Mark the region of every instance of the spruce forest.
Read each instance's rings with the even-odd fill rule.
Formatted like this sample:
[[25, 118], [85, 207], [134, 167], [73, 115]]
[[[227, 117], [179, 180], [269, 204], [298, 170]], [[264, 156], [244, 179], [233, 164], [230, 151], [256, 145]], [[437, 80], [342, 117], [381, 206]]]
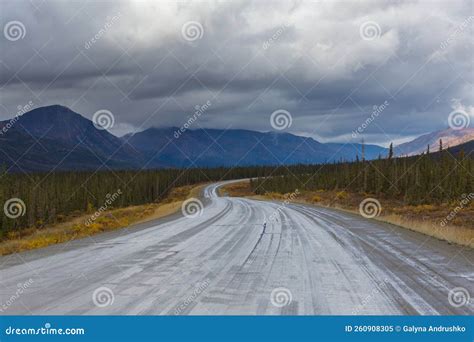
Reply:
[[251, 186], [255, 193], [275, 192], [286, 193], [298, 190], [342, 190], [397, 198], [411, 204], [439, 203], [457, 200], [464, 194], [474, 192], [474, 180], [471, 176], [474, 172], [474, 160], [461, 152], [455, 155], [446, 150], [439, 153], [403, 158], [393, 158], [391, 153], [386, 159], [369, 161], [343, 162], [321, 165], [301, 165], [270, 167], [249, 167], [208, 169], [124, 171], [78, 172], [61, 172], [46, 174], [10, 174], [4, 171], [0, 175], [0, 204], [11, 198], [19, 198], [24, 202], [27, 209], [24, 215], [12, 220], [4, 215], [0, 216], [0, 238], [12, 230], [18, 230], [30, 227], [40, 228], [46, 224], [56, 222], [72, 214], [91, 212], [103, 205], [106, 199], [119, 190], [121, 194], [112, 204], [116, 208], [161, 201], [174, 187], [221, 180], [251, 178]]
[[318, 190], [342, 190], [388, 197], [401, 200], [408, 204], [423, 204], [434, 203], [438, 204], [455, 200], [459, 200], [460, 196], [474, 192], [474, 180], [471, 176], [474, 172], [474, 161], [472, 156], [465, 156], [463, 150], [455, 156], [447, 150], [434, 154], [424, 154], [414, 157], [380, 159], [372, 161], [361, 161], [350, 163], [338, 163], [327, 165], [303, 165], [291, 167], [283, 171], [277, 172], [282, 176], [255, 179], [251, 181], [252, 188], [255, 193], [276, 192], [285, 193], [292, 192], [296, 189], [313, 191]]

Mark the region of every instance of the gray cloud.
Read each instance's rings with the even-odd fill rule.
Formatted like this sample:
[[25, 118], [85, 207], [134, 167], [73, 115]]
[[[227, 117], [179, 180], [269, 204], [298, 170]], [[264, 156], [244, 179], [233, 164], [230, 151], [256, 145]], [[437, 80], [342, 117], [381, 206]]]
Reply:
[[[142, 130], [151, 126], [181, 126], [196, 106], [210, 100], [213, 106], [198, 120], [197, 127], [228, 128], [244, 128], [265, 131], [272, 130], [269, 120], [271, 113], [280, 108], [288, 110], [293, 116], [293, 124], [288, 131], [315, 137], [323, 141], [344, 141], [352, 139], [351, 134], [371, 113], [374, 105], [391, 103], [364, 132], [366, 141], [384, 143], [447, 127], [448, 114], [458, 105], [473, 112], [472, 30], [474, 23], [472, 1], [358, 1], [232, 2], [154, 2], [138, 1], [70, 2], [46, 1], [2, 1], [1, 26], [13, 20], [22, 22], [26, 30], [24, 39], [9, 41], [5, 35], [0, 38], [0, 84], [2, 88], [1, 119], [11, 117], [18, 106], [32, 100], [36, 107], [60, 102], [90, 118], [96, 110], [105, 108], [113, 112], [116, 119], [115, 133], [120, 134], [132, 129]], [[199, 22], [203, 29], [201, 38], [193, 41], [183, 39], [182, 26], [189, 21]], [[375, 30], [376, 39], [363, 39], [360, 30], [368, 21]]]

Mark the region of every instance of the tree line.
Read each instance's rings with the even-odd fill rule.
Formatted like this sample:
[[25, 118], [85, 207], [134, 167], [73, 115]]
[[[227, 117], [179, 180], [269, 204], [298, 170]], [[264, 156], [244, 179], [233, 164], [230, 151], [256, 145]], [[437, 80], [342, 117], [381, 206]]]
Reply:
[[372, 194], [376, 196], [387, 196], [401, 200], [408, 204], [416, 204], [439, 203], [459, 200], [462, 195], [474, 192], [474, 159], [465, 155], [462, 151], [455, 156], [447, 150], [435, 154], [427, 153], [414, 157], [394, 158], [391, 148], [388, 156], [384, 159], [368, 161], [344, 162], [322, 165], [300, 165], [287, 168], [278, 172], [282, 176], [270, 177], [260, 177], [251, 181], [252, 188], [258, 195], [267, 192], [278, 192], [285, 193], [292, 192], [296, 189], [313, 191], [322, 190], [336, 190]]
[[[355, 162], [342, 162], [320, 165], [266, 166], [228, 168], [209, 168], [130, 171], [66, 172], [22, 174], [10, 174], [0, 169], [0, 206], [6, 204], [9, 200], [19, 198], [25, 205], [23, 215], [13, 218], [6, 215], [0, 215], [0, 238], [9, 231], [33, 227], [41, 227], [46, 224], [58, 222], [68, 216], [94, 211], [103, 206], [105, 201], [113, 208], [159, 202], [175, 187], [229, 179], [253, 178], [250, 184], [255, 193], [276, 192], [286, 193], [298, 190], [341, 190], [387, 196], [400, 199], [410, 204], [437, 203], [460, 199], [460, 195], [474, 192], [474, 160], [470, 157], [465, 157], [463, 152], [453, 156], [448, 150], [433, 154], [427, 153], [417, 157], [394, 158], [391, 151], [385, 159], [367, 161], [357, 158]], [[119, 190], [121, 196], [115, 196]], [[112, 196], [113, 202], [109, 203]]]
[[5, 171], [0, 170], [0, 204], [3, 208], [7, 201], [19, 199], [24, 203], [24, 208], [17, 207], [23, 205], [16, 202], [17, 208], [10, 207], [11, 213], [16, 210], [25, 210], [17, 217], [7, 216], [4, 209], [0, 216], [0, 238], [9, 231], [32, 227], [41, 227], [49, 223], [55, 223], [70, 215], [92, 212], [103, 206], [106, 201], [110, 203], [107, 208], [116, 208], [147, 203], [160, 202], [175, 187], [196, 184], [203, 182], [263, 176], [271, 174], [274, 168], [270, 167], [240, 167], [236, 168], [192, 169], [185, 170], [179, 169], [131, 171], [66, 172], [19, 174], [10, 174]]

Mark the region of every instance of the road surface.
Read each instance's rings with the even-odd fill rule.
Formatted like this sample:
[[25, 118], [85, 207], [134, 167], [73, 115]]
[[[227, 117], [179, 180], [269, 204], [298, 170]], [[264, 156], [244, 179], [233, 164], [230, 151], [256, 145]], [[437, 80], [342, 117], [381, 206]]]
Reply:
[[268, 202], [239, 198], [217, 197], [216, 190], [220, 183], [204, 189], [204, 208], [199, 216], [191, 218], [176, 214], [169, 218], [42, 249], [0, 258], [0, 314], [53, 314], [208, 315], [271, 315], [432, 314], [473, 314], [473, 300], [465, 296], [474, 295], [474, 253], [472, 249], [449, 244], [411, 231], [334, 210], [303, 205]]

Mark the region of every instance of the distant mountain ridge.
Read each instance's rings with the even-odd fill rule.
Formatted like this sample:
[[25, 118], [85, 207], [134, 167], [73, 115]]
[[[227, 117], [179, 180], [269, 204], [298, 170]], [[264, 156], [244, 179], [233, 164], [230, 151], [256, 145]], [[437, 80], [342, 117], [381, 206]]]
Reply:
[[439, 144], [441, 139], [444, 148], [452, 147], [463, 144], [474, 139], [474, 128], [467, 128], [456, 130], [449, 128], [448, 129], [432, 132], [421, 136], [409, 142], [395, 146], [395, 154], [399, 156], [408, 156], [420, 154], [426, 152], [429, 144], [430, 147], [430, 151], [434, 152], [439, 150]]
[[[150, 128], [144, 131], [119, 138], [105, 130], [98, 130], [90, 120], [64, 106], [55, 105], [34, 109], [13, 120], [0, 121], [0, 166], [5, 165], [9, 171], [19, 172], [82, 170], [131, 169], [237, 166], [329, 163], [343, 160], [350, 161], [362, 157], [362, 144], [321, 143], [311, 138], [298, 136], [289, 133], [259, 132], [239, 129], [231, 130], [207, 129], [188, 130], [178, 135], [174, 134], [179, 128]], [[366, 159], [375, 159], [388, 153], [387, 149], [376, 145], [364, 145]], [[412, 145], [403, 144], [413, 149], [425, 143], [425, 139]]]
[[453, 147], [448, 148], [448, 149], [453, 155], [457, 155], [458, 154], [462, 151], [466, 156], [469, 156], [474, 158], [474, 140], [472, 140]]
[[[259, 132], [239, 129], [231, 130], [207, 129], [187, 130], [179, 136], [175, 134], [178, 128], [151, 128], [141, 132], [125, 136], [123, 139], [127, 140], [134, 148], [143, 152], [151, 164], [165, 165], [171, 167], [206, 167], [229, 166], [269, 165], [308, 163], [324, 163], [342, 160], [355, 160], [357, 154], [361, 159], [362, 151], [362, 144], [339, 144], [335, 143], [323, 144], [311, 138], [303, 137], [287, 133]], [[367, 159], [373, 159], [386, 154], [387, 150], [382, 147], [374, 145], [365, 145], [365, 154]]]
[[4, 164], [15, 171], [85, 170], [115, 168], [129, 168], [138, 167], [137, 158], [134, 151], [117, 137], [106, 131], [97, 129], [90, 120], [64, 106], [55, 105], [34, 109], [18, 117], [13, 124], [9, 125], [10, 120], [0, 122], [0, 127], [9, 128], [0, 134], [0, 165]]
[[96, 128], [90, 120], [73, 111], [66, 107], [57, 105], [33, 109], [18, 118], [20, 119], [15, 123], [15, 128], [20, 129], [37, 138], [45, 138], [58, 141], [71, 147], [78, 146], [85, 148], [101, 156], [108, 156], [112, 153], [115, 160], [129, 161], [133, 156], [133, 151], [129, 146], [125, 147], [120, 139], [105, 130], [100, 130]]

